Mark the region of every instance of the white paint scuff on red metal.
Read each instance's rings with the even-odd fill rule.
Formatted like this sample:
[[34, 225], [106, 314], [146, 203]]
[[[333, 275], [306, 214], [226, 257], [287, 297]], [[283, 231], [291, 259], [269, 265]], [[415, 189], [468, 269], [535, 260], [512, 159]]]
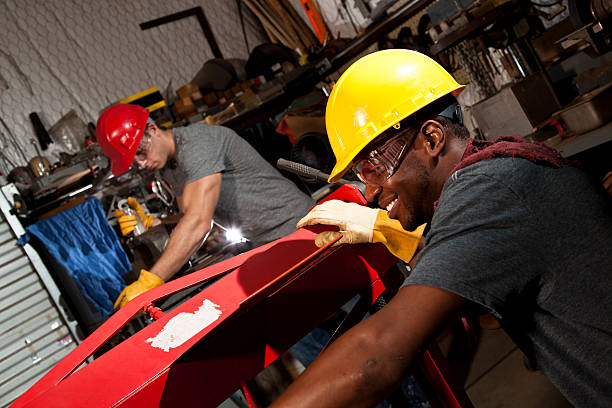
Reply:
[[190, 313], [185, 312], [180, 313], [169, 320], [162, 329], [155, 337], [147, 339], [146, 342], [151, 344], [152, 347], [159, 348], [167, 352], [172, 348], [178, 347], [204, 329], [218, 319], [222, 313], [219, 309], [220, 306], [215, 304], [206, 298], [196, 312]]

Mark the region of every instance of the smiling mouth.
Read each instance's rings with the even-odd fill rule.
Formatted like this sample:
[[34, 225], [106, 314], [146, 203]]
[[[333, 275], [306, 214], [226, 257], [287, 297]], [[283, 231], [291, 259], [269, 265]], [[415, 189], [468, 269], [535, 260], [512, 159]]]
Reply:
[[394, 205], [397, 203], [398, 199], [399, 198], [396, 198], [393, 200], [388, 204], [387, 204], [386, 209], [389, 213], [390, 212]]

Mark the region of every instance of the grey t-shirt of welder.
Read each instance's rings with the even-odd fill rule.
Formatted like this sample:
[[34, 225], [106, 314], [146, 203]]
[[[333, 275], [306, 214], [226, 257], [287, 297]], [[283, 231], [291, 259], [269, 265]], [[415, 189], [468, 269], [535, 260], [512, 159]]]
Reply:
[[296, 224], [314, 203], [313, 199], [299, 190], [294, 183], [284, 177], [258, 154], [252, 146], [229, 128], [204, 124], [195, 124], [172, 130], [176, 146], [176, 168], [167, 165], [162, 172], [163, 177], [171, 184], [177, 196], [182, 195], [185, 185], [212, 174], [221, 173], [222, 180], [219, 198], [213, 217], [215, 221], [227, 228], [239, 228], [244, 236], [258, 246], [288, 235], [296, 230]]
[[536, 164], [522, 158], [495, 158], [478, 162], [456, 172], [446, 181], [426, 239], [426, 245], [405, 285], [422, 284], [446, 289], [485, 307], [497, 317], [505, 330], [527, 356], [542, 370], [575, 407], [612, 407], [612, 206], [610, 198], [600, 186], [579, 170], [570, 166], [559, 168]]

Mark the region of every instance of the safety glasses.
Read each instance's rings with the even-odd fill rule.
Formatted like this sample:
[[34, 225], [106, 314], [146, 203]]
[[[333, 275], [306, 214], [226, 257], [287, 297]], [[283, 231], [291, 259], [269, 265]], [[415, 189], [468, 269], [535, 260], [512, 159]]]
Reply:
[[353, 168], [353, 170], [361, 181], [365, 183], [381, 186], [396, 172], [409, 146], [405, 138], [400, 135], [392, 138], [368, 154], [367, 158], [357, 162]]
[[147, 129], [145, 128], [144, 132], [139, 145], [136, 151], [135, 156], [135, 160], [138, 161], [143, 161], [145, 160], [151, 144], [151, 136]]

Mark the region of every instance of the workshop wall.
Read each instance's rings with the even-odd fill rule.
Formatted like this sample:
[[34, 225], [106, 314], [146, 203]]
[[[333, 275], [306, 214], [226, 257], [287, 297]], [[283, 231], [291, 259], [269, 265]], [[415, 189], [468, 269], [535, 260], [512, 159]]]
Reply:
[[[3, 18], [0, 40], [0, 116], [14, 135], [28, 159], [36, 154], [30, 139], [35, 137], [29, 117], [29, 112], [38, 112], [47, 130], [72, 108], [83, 121], [95, 123], [101, 110], [110, 104], [125, 97], [155, 86], [164, 94], [169, 85], [173, 91], [190, 81], [205, 61], [214, 57], [195, 16], [143, 31], [138, 27], [141, 23], [200, 5], [204, 10], [219, 47], [225, 58], [247, 59], [249, 51], [266, 40], [259, 24], [246, 7], [242, 8], [249, 50], [245, 44], [236, 1], [189, 0], [132, 0], [128, 1], [106, 0], [0, 0]], [[23, 158], [11, 144], [6, 129], [0, 125], [0, 148], [13, 163], [25, 165]], [[1, 163], [0, 171], [6, 167]]]

